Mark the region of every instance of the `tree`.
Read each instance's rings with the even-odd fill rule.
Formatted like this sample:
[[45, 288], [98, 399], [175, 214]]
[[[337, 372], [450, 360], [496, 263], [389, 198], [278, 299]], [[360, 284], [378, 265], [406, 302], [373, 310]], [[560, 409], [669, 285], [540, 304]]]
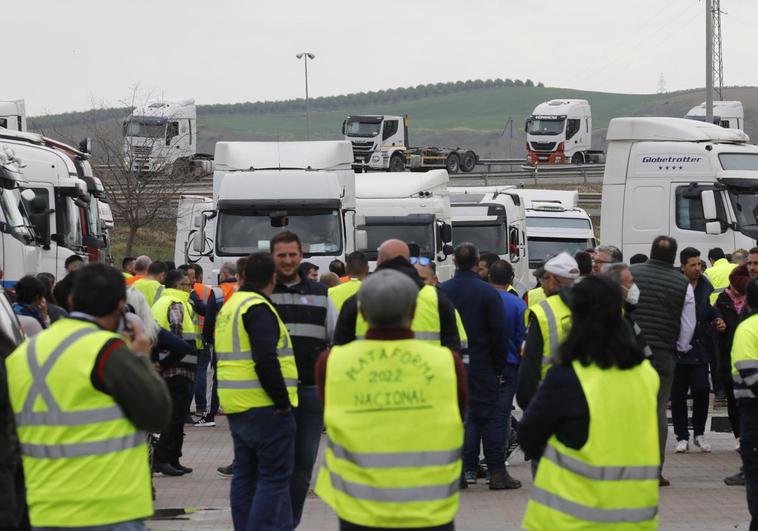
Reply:
[[518, 79], [513, 82], [513, 86], [518, 87], [522, 87], [524, 86], [524, 82], [522, 80]]
[[534, 84], [532, 80], [531, 79], [527, 79], [524, 84], [527, 87], [533, 88], [534, 86]]
[[537, 85], [538, 88], [544, 88], [544, 86], [543, 82], [539, 82]]

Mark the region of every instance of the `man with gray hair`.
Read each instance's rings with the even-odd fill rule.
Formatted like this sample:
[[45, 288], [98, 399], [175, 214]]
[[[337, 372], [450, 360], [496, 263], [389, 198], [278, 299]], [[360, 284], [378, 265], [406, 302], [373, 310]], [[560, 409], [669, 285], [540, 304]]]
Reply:
[[223, 302], [226, 302], [239, 288], [239, 284], [237, 274], [237, 266], [234, 262], [228, 261], [223, 263], [219, 271], [219, 287], [223, 293]]
[[[327, 430], [326, 460], [319, 473], [315, 493], [339, 515], [340, 530], [379, 529], [376, 522], [392, 522], [394, 528], [451, 530], [458, 507], [457, 488], [461, 471], [462, 421], [467, 399], [466, 377], [460, 358], [448, 348], [415, 339], [411, 327], [418, 295], [418, 284], [406, 274], [385, 268], [368, 277], [362, 284], [357, 294], [361, 314], [369, 324], [365, 337], [334, 348], [320, 356], [315, 372], [319, 395], [324, 402], [324, 417]], [[402, 492], [394, 493], [398, 485], [403, 485]], [[394, 469], [392, 475], [387, 474], [387, 467]]]
[[592, 272], [597, 275], [605, 271], [608, 266], [612, 264], [623, 262], [623, 254], [616, 246], [608, 245], [595, 247], [595, 250], [592, 261]]
[[[126, 279], [127, 288], [128, 287], [138, 280], [147, 276], [148, 270], [152, 262], [151, 258], [145, 255], [141, 255], [135, 259], [134, 264], [134, 272], [133, 276]], [[150, 303], [153, 301], [149, 301]]]
[[615, 282], [620, 285], [625, 302], [624, 305], [624, 320], [629, 326], [633, 334], [638, 345], [648, 359], [652, 356], [652, 351], [646, 341], [641, 329], [637, 323], [632, 319], [631, 314], [639, 299], [639, 289], [635, 283], [628, 264], [622, 262], [609, 264], [603, 274]]

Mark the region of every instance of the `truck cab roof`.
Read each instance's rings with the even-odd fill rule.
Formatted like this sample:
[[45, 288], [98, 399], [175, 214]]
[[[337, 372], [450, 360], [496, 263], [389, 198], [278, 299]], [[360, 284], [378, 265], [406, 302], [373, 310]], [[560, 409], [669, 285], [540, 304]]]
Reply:
[[661, 117], [624, 117], [611, 119], [608, 127], [607, 136], [607, 142], [622, 141], [661, 141], [678, 142], [747, 143], [749, 139], [748, 135], [738, 129], [727, 129], [713, 124], [681, 118]]
[[376, 173], [362, 173], [356, 175], [356, 198], [361, 199], [378, 199], [409, 198], [413, 197], [426, 198], [435, 195], [448, 195], [447, 184], [450, 180], [447, 170], [431, 170], [426, 172], [398, 172]]
[[167, 118], [171, 117], [178, 118], [194, 118], [196, 114], [195, 99], [182, 99], [180, 100], [167, 100], [148, 103], [147, 105], [135, 107], [132, 112], [132, 116], [136, 116], [150, 118]]
[[[741, 101], [732, 100], [734, 101], [713, 101], [713, 114], [721, 116], [722, 118], [729, 117], [744, 117], [743, 105]], [[704, 117], [706, 114], [706, 103], [704, 102], [689, 110], [686, 116], [689, 117]]]
[[532, 114], [535, 116], [566, 116], [576, 114], [580, 112], [590, 113], [590, 106], [588, 101], [583, 99], [555, 99], [540, 104], [536, 106]]
[[316, 141], [312, 142], [216, 142], [214, 158], [216, 170], [225, 171], [246, 171], [258, 169], [281, 169], [290, 168], [320, 170], [327, 170], [350, 169], [353, 161], [352, 145], [347, 141]]

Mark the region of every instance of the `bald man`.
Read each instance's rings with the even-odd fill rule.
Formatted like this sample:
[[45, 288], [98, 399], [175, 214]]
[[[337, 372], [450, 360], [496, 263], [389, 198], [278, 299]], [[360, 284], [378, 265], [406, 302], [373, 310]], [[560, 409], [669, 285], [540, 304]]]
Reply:
[[[435, 287], [426, 285], [410, 261], [410, 250], [405, 242], [395, 239], [390, 239], [381, 244], [378, 250], [376, 270], [394, 270], [404, 274], [414, 281], [419, 290], [416, 306], [416, 312], [412, 328], [417, 339], [424, 339], [460, 352], [461, 345], [456, 323], [454, 307], [448, 298]], [[340, 345], [349, 343], [362, 335], [366, 324], [358, 314], [357, 296], [352, 296], [346, 300], [341, 309], [335, 330], [333, 344]]]

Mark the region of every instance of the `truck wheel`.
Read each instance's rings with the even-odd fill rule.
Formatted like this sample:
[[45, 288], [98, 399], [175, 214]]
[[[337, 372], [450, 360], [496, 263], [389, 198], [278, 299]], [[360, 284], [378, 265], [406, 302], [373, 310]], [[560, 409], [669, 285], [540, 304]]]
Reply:
[[403, 156], [399, 155], [393, 155], [390, 160], [389, 167], [389, 172], [401, 172], [405, 171], [405, 164]]
[[455, 153], [451, 153], [448, 157], [446, 161], [446, 168], [449, 174], [455, 174], [459, 172], [460, 166], [460, 160], [459, 156]]
[[585, 158], [583, 153], [581, 152], [575, 152], [571, 159], [571, 163], [574, 164], [584, 164], [585, 162]]
[[476, 165], [476, 154], [472, 151], [466, 151], [463, 155], [460, 162], [460, 167], [461, 171], [465, 172], [469, 172], [473, 171]]

